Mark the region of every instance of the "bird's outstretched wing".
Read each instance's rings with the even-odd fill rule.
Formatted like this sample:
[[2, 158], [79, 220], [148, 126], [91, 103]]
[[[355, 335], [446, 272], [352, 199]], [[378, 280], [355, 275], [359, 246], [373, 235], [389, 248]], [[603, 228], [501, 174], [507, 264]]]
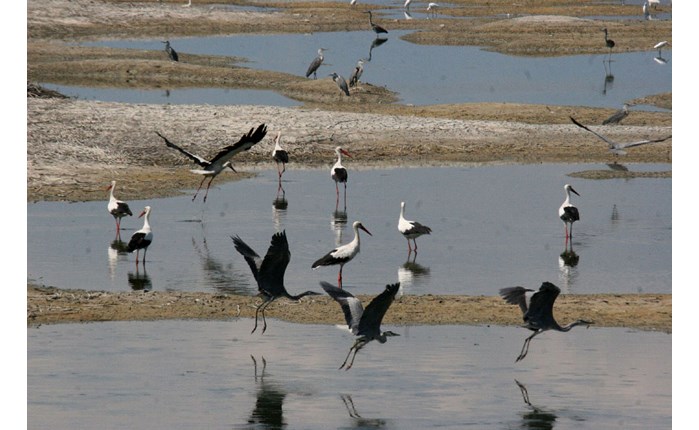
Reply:
[[533, 292], [534, 290], [523, 288], [525, 287], [517, 286], [515, 287], [509, 287], [500, 289], [499, 293], [504, 300], [509, 304], [518, 305], [522, 312], [524, 316], [527, 312], [529, 305], [527, 297], [527, 293]]
[[212, 164], [218, 162], [223, 163], [235, 155], [243, 151], [249, 150], [253, 146], [262, 140], [265, 136], [267, 132], [267, 128], [265, 124], [261, 124], [257, 129], [251, 128], [249, 132], [241, 137], [239, 141], [232, 145], [226, 147], [219, 152], [211, 161]]
[[592, 130], [577, 121], [571, 116], [570, 118], [573, 123], [579, 127], [593, 134], [608, 144], [610, 149], [612, 149], [616, 148], [617, 144], [614, 142]]
[[290, 261], [290, 253], [287, 239], [285, 231], [272, 235], [271, 243], [259, 269], [259, 277], [258, 281], [260, 289], [266, 291], [273, 292], [274, 287], [280, 287], [284, 285], [284, 277], [285, 271]]
[[553, 305], [560, 292], [560, 288], [549, 282], [543, 282], [540, 288], [531, 298], [528, 311], [525, 313], [524, 318], [525, 322], [537, 322], [542, 321], [546, 318], [551, 318], [553, 314]]
[[577, 121], [572, 117], [570, 117], [571, 121], [576, 125], [581, 128], [582, 128], [598, 137], [600, 139], [607, 143], [610, 149], [617, 149], [615, 150], [626, 148], [638, 146], [646, 144], [653, 143], [662, 142], [672, 137], [672, 135], [663, 138], [657, 139], [648, 139], [635, 142], [627, 143], [620, 144], [612, 141], [608, 138], [594, 131], [583, 125]]
[[187, 151], [175, 144], [170, 141], [163, 135], [156, 131], [156, 134], [164, 140], [166, 145], [171, 148], [175, 149], [199, 165], [203, 167], [207, 167], [212, 163], [198, 156]]
[[662, 142], [672, 137], [672, 135], [663, 138], [655, 139], [649, 139], [636, 142], [628, 143], [619, 145], [620, 148], [627, 148], [646, 144], [653, 143]]
[[343, 311], [348, 327], [354, 335], [358, 334], [358, 327], [364, 311], [363, 307], [360, 301], [350, 293], [326, 282], [320, 282], [321, 287], [336, 301], [339, 303]]
[[233, 240], [235, 248], [244, 258], [248, 264], [258, 285], [259, 285], [259, 278], [260, 268], [262, 264], [262, 260], [260, 256], [241, 239], [237, 236], [231, 236], [232, 241]]
[[360, 320], [357, 333], [360, 335], [369, 334], [371, 330], [380, 330], [381, 323], [384, 316], [390, 306], [393, 302], [401, 284], [399, 282], [394, 284], [386, 285], [385, 290], [373, 299], [366, 308]]

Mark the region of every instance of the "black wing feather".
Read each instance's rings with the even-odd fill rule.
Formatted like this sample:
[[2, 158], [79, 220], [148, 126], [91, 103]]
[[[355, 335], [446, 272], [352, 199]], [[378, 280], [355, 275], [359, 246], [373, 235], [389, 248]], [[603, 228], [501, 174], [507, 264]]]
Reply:
[[218, 161], [225, 161], [235, 155], [243, 151], [246, 151], [259, 142], [264, 138], [267, 132], [267, 128], [265, 124], [261, 124], [257, 129], [251, 128], [249, 132], [241, 137], [239, 141], [232, 145], [226, 147], [219, 152], [211, 161], [212, 164]]
[[373, 299], [365, 309], [360, 320], [357, 335], [372, 334], [368, 331], [375, 330], [380, 330], [380, 326], [383, 318], [388, 309], [393, 302], [401, 284], [398, 283], [387, 285], [384, 291]]

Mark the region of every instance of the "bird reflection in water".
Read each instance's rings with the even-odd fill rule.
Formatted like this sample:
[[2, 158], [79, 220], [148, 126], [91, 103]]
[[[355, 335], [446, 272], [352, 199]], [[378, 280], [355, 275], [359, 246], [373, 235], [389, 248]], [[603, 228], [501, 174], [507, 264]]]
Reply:
[[602, 95], [606, 95], [607, 91], [612, 89], [615, 77], [612, 72], [611, 60], [603, 60], [605, 71], [605, 75], [603, 88]]
[[530, 410], [522, 414], [522, 423], [521, 428], [524, 429], [549, 430], [553, 429], [557, 416], [534, 405], [530, 402], [529, 395], [526, 386], [515, 379], [515, 382], [520, 389], [524, 401]]
[[258, 386], [257, 397], [254, 408], [247, 422], [252, 425], [248, 428], [281, 429], [286, 427], [283, 417], [283, 404], [286, 394], [277, 384], [269, 382], [265, 380], [265, 374], [267, 362], [264, 357], [261, 356], [262, 368], [258, 377], [258, 363], [254, 356], [250, 355], [254, 365], [254, 378], [255, 382]]
[[336, 246], [340, 246], [343, 241], [343, 234], [347, 226], [348, 218], [346, 210], [340, 211], [336, 209], [332, 214], [331, 221], [331, 228], [335, 235], [335, 242]]
[[282, 186], [280, 181], [278, 188], [276, 196], [273, 202], [273, 217], [275, 228], [277, 232], [284, 230], [283, 222], [286, 216], [286, 212], [288, 207], [288, 201], [285, 196], [285, 191]]
[[142, 273], [139, 269], [139, 266], [136, 266], [136, 272], [128, 272], [127, 277], [129, 285], [133, 291], [152, 291], [152, 282], [150, 277], [148, 276], [145, 263], [144, 262]]
[[200, 260], [202, 273], [205, 279], [206, 285], [211, 286], [221, 293], [227, 294], [250, 295], [250, 288], [247, 275], [239, 271], [233, 270], [230, 262], [223, 263], [218, 259], [211, 255], [210, 251], [204, 230], [204, 224], [202, 223], [202, 241], [200, 245], [195, 237], [192, 237], [192, 245]]
[[559, 274], [559, 278], [561, 282], [563, 292], [570, 293], [573, 285], [578, 276], [577, 266], [581, 257], [573, 251], [573, 245], [572, 241], [566, 242], [566, 248], [559, 256], [558, 260], [560, 273]]
[[372, 58], [372, 53], [373, 49], [379, 47], [388, 41], [388, 39], [384, 38], [375, 38], [372, 42], [370, 46], [369, 53], [367, 58], [367, 62], [370, 62]]
[[108, 257], [109, 271], [111, 279], [114, 280], [115, 276], [116, 267], [119, 260], [127, 259], [128, 251], [128, 244], [124, 242], [118, 237], [110, 243], [108, 250]]
[[354, 404], [353, 400], [351, 396], [346, 394], [339, 395], [346, 406], [349, 416], [354, 419], [354, 423], [353, 427], [356, 428], [366, 429], [367, 428], [382, 428], [386, 426], [386, 421], [382, 419], [371, 419], [363, 418], [357, 411]]
[[409, 255], [405, 263], [398, 268], [398, 278], [402, 289], [404, 290], [413, 286], [419, 285], [421, 281], [429, 277], [430, 273], [430, 268], [419, 264], [415, 262], [417, 254], [413, 254], [412, 260]]

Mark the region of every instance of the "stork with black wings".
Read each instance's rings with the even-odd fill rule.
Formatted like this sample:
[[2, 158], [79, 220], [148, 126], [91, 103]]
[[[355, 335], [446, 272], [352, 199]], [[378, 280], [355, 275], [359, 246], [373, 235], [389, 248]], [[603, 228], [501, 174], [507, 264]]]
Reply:
[[251, 128], [248, 133], [243, 135], [237, 143], [224, 148], [213, 158], [209, 161], [188, 151], [173, 143], [160, 133], [156, 131], [156, 134], [165, 141], [166, 146], [175, 149], [203, 168], [201, 169], [191, 169], [192, 173], [199, 174], [204, 176], [199, 186], [192, 199], [194, 201], [204, 182], [209, 177], [209, 181], [203, 201], [205, 202], [208, 195], [208, 191], [214, 178], [226, 168], [228, 167], [235, 172], [230, 160], [234, 156], [239, 153], [248, 150], [263, 139], [267, 132], [267, 127], [262, 123], [257, 129]]

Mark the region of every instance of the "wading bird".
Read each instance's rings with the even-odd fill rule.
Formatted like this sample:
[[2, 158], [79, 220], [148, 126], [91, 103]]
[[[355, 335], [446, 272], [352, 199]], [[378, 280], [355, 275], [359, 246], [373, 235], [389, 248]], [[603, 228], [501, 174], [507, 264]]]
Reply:
[[[340, 304], [349, 329], [357, 338], [339, 369], [349, 370], [352, 366], [357, 352], [374, 339], [382, 344], [386, 342], [388, 337], [400, 335], [391, 331], [381, 331], [381, 324], [383, 317], [394, 300], [401, 283], [387, 285], [384, 291], [375, 297], [364, 310], [359, 300], [350, 293], [326, 282], [321, 282], [322, 288], [336, 301]], [[353, 352], [349, 365], [347, 362]]]
[[344, 183], [344, 189], [345, 203], [346, 201], [346, 186], [348, 178], [348, 173], [346, 169], [342, 164], [342, 156], [343, 154], [351, 158], [351, 155], [347, 151], [339, 146], [335, 148], [335, 152], [338, 157], [336, 162], [333, 166], [331, 170], [331, 177], [334, 181], [336, 185], [336, 204], [339, 203], [339, 183]]
[[373, 23], [372, 16], [372, 12], [370, 11], [366, 11], [364, 12], [369, 14], [369, 19], [370, 25], [373, 31], [376, 33], [377, 37], [382, 33], [387, 34], [388, 32], [386, 29], [381, 26], [377, 24]]
[[432, 12], [430, 13], [435, 14], [437, 9], [439, 6], [439, 4], [433, 2], [429, 2], [427, 7], [426, 10]]
[[359, 81], [363, 73], [363, 68], [364, 60], [360, 59], [355, 67], [350, 77], [349, 83], [349, 87], [355, 87]]
[[551, 330], [566, 332], [578, 325], [590, 325], [594, 322], [579, 319], [565, 326], [560, 326], [555, 319], [552, 311], [554, 302], [560, 293], [560, 288], [549, 282], [543, 282], [539, 290], [535, 292], [534, 290], [524, 288], [520, 286], [504, 288], [498, 292], [507, 303], [518, 305], [523, 313], [524, 327], [535, 332], [526, 339], [516, 362], [521, 361], [527, 354], [530, 341], [536, 336], [546, 331]]
[[171, 142], [159, 132], [155, 133], [165, 141], [166, 146], [177, 150], [190, 159], [202, 167], [202, 169], [194, 169], [190, 170], [192, 173], [199, 174], [204, 176], [199, 186], [192, 199], [194, 201], [204, 182], [208, 178], [210, 178], [203, 201], [206, 202], [210, 186], [215, 177], [227, 167], [235, 172], [230, 160], [235, 155], [243, 151], [246, 151], [259, 142], [265, 137], [267, 130], [265, 124], [261, 124], [257, 129], [251, 128], [249, 132], [243, 135], [237, 143], [223, 148], [210, 162], [202, 158], [185, 150]]
[[[579, 221], [580, 218], [578, 209], [570, 203], [570, 193], [572, 192], [579, 196], [579, 194], [574, 190], [570, 184], [565, 184], [564, 189], [566, 193], [566, 198], [560, 207], [558, 213], [560, 218], [564, 223], [565, 227], [566, 241], [570, 238], [572, 239], [572, 226], [575, 221]], [[570, 228], [567, 226], [570, 225]]]
[[338, 73], [333, 72], [333, 73], [328, 76], [331, 76], [333, 80], [341, 91], [343, 93], [347, 96], [349, 96], [350, 95], [348, 86], [345, 80], [342, 76], [337, 74]]
[[671, 138], [672, 135], [662, 138], [656, 139], [648, 139], [634, 142], [626, 143], [621, 143], [615, 142], [606, 137], [601, 135], [578, 122], [572, 117], [570, 117], [571, 121], [576, 125], [581, 128], [591, 133], [600, 139], [607, 143], [609, 151], [616, 155], [624, 155], [627, 153], [624, 149], [642, 145], [651, 143], [655, 143], [662, 142]]
[[323, 52], [327, 49], [323, 48], [319, 48], [317, 52], [318, 52], [318, 56], [312, 61], [308, 68], [305, 76], [308, 78], [312, 74], [314, 75], [314, 79], [318, 78], [317, 77], [317, 71], [324, 59]]
[[120, 200], [117, 200], [114, 196], [114, 192], [116, 181], [111, 181], [111, 185], [106, 189], [111, 192], [108, 205], [108, 212], [114, 217], [116, 224], [116, 233], [118, 238], [120, 232], [120, 221], [122, 217], [127, 216], [131, 216], [133, 215], [127, 203]]
[[607, 119], [603, 121], [602, 125], [617, 124], [622, 120], [628, 116], [629, 112], [628, 107], [630, 106], [626, 103], [624, 103], [622, 109], [617, 111]]
[[404, 217], [405, 206], [405, 202], [401, 202], [401, 207], [398, 225], [399, 232], [407, 239], [409, 250], [409, 255], [412, 251], [410, 243], [411, 238], [413, 241], [415, 254], [417, 250], [416, 238], [422, 235], [431, 233], [431, 228], [423, 225], [418, 222], [406, 220]]
[[[273, 158], [277, 165], [278, 171], [278, 175], [280, 182], [282, 176], [285, 171], [285, 164], [289, 162], [288, 152], [282, 148], [280, 144], [280, 140], [281, 132], [278, 133], [275, 139], [275, 147], [272, 153]], [[280, 162], [283, 167], [280, 171], [279, 167]]]
[[242, 255], [248, 264], [257, 283], [259, 292], [264, 298], [264, 302], [257, 307], [255, 315], [255, 324], [251, 334], [256, 331], [258, 323], [258, 313], [262, 314], [263, 323], [262, 334], [266, 329], [265, 309], [276, 299], [283, 297], [296, 301], [308, 295], [318, 295], [319, 293], [311, 291], [307, 291], [295, 296], [288, 293], [284, 285], [284, 275], [290, 260], [290, 251], [285, 231], [273, 234], [267, 253], [263, 260], [259, 255], [237, 236], [231, 236], [236, 250]]
[[312, 265], [312, 269], [316, 269], [319, 267], [324, 266], [339, 265], [338, 282], [339, 288], [342, 288], [342, 274], [343, 266], [354, 258], [360, 251], [360, 243], [359, 228], [371, 236], [372, 234], [358, 221], [353, 222], [354, 238], [350, 243], [337, 247], [316, 261]]
[[605, 41], [606, 45], [609, 49], [609, 55], [611, 58], [611, 52], [615, 45], [615, 42], [611, 39], [608, 38], [608, 32], [607, 28], [604, 28], [603, 30], [605, 34]]
[[127, 251], [130, 253], [137, 251], [136, 259], [136, 263], [138, 266], [139, 256], [140, 249], [144, 249], [143, 262], [145, 266], [147, 249], [153, 240], [153, 234], [149, 222], [149, 218], [151, 211], [151, 207], [147, 205], [138, 217], [144, 217], [144, 223], [143, 228], [135, 232], [132, 236], [127, 246]]
[[162, 41], [164, 42], [161, 42], [165, 44], [165, 51], [166, 51], [168, 55], [170, 60], [177, 62], [179, 61], [179, 57], [177, 53], [171, 46], [169, 41]]

